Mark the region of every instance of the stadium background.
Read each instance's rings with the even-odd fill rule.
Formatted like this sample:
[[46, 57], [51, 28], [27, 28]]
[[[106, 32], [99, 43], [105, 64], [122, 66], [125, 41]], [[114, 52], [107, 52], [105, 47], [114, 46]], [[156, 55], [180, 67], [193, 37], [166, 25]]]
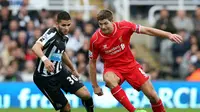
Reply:
[[[129, 20], [142, 25], [149, 26], [180, 34], [184, 39], [184, 43], [180, 46], [165, 39], [135, 34], [131, 41], [131, 49], [136, 58], [142, 65], [146, 73], [151, 76], [151, 78], [156, 90], [163, 101], [165, 107], [170, 108], [167, 112], [200, 112], [200, 53], [200, 0], [0, 0], [0, 55], [0, 112], [9, 112], [13, 111], [18, 112], [27, 111], [25, 112], [44, 111], [48, 111], [53, 112], [52, 107], [45, 97], [43, 96], [32, 82], [32, 77], [35, 66], [35, 61], [36, 57], [31, 50], [33, 44], [48, 27], [53, 27], [56, 14], [61, 10], [69, 11], [73, 19], [73, 23], [70, 32], [70, 37], [68, 45], [68, 54], [79, 72], [84, 83], [90, 91], [94, 99], [95, 107], [97, 108], [97, 112], [125, 112], [126, 110], [122, 108], [120, 104], [114, 99], [102, 81], [103, 63], [101, 59], [98, 59], [97, 66], [98, 80], [104, 92], [104, 96], [100, 97], [96, 96], [92, 91], [92, 88], [88, 81], [88, 57], [87, 59], [89, 40], [93, 32], [99, 27], [95, 18], [96, 14], [99, 10], [104, 8], [112, 10], [115, 16], [115, 20]], [[148, 112], [151, 112], [149, 103], [146, 97], [144, 97], [142, 93], [134, 90], [125, 82], [122, 87], [124, 88], [129, 98], [134, 105], [139, 108], [147, 108]], [[82, 112], [84, 110], [80, 101], [76, 96], [68, 94], [65, 96], [70, 100], [70, 104], [75, 108], [74, 112]], [[40, 109], [42, 108], [47, 109], [47, 110]]]

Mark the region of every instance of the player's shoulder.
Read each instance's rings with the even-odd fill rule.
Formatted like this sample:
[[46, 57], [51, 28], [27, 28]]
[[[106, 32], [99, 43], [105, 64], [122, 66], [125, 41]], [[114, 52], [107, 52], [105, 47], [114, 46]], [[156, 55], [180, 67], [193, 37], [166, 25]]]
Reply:
[[49, 34], [57, 32], [57, 29], [54, 27], [50, 28], [48, 28], [45, 33]]
[[123, 20], [122, 21], [116, 22], [114, 23], [120, 28], [129, 27], [133, 25], [134, 24], [136, 23], [134, 23], [129, 21]]
[[55, 36], [57, 32], [57, 29], [55, 27], [47, 29], [45, 33], [44, 32], [43, 37], [45, 37], [49, 38]]
[[90, 41], [94, 41], [98, 39], [99, 35], [99, 30], [100, 29], [96, 30], [94, 34], [92, 36], [90, 40]]

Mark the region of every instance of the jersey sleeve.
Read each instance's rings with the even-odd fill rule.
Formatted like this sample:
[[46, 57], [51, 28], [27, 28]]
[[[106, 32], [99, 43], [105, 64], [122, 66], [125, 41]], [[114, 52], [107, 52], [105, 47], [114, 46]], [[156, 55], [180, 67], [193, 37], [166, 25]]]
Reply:
[[96, 43], [98, 38], [96, 35], [96, 34], [97, 33], [93, 34], [92, 38], [90, 40], [89, 55], [89, 58], [92, 59], [97, 59], [99, 52], [99, 50]]
[[131, 31], [138, 33], [140, 33], [140, 25], [136, 24], [135, 23], [123, 20], [124, 21], [122, 21], [118, 24], [120, 24], [120, 27], [129, 27]]
[[36, 42], [41, 44], [42, 46], [46, 46], [44, 45], [48, 44], [49, 40], [53, 37], [54, 37], [54, 36], [56, 33], [56, 31], [51, 31], [50, 27]]

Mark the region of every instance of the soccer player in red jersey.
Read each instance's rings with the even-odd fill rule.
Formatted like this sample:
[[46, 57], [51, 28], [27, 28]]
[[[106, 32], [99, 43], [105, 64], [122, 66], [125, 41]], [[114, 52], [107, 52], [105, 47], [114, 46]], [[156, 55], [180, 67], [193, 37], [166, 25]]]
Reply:
[[135, 89], [139, 91], [141, 90], [147, 96], [151, 103], [153, 112], [165, 112], [165, 110], [161, 100], [158, 96], [151, 83], [149, 80], [149, 76], [145, 74], [145, 73], [142, 69], [141, 65], [137, 62], [131, 52], [130, 47], [130, 39], [131, 35], [135, 32], [140, 34], [144, 34], [152, 36], [163, 37], [167, 38], [177, 43], [182, 43], [182, 37], [176, 34], [171, 34], [170, 32], [166, 32], [158, 29], [142, 26], [131, 22], [126, 21], [114, 22], [113, 19], [113, 15], [111, 11], [107, 10], [102, 10], [97, 14], [97, 18], [99, 25], [100, 29], [97, 30], [93, 35], [90, 41], [90, 49], [89, 53], [90, 61], [89, 63], [90, 67], [90, 76], [94, 92], [96, 94], [100, 96], [103, 95], [102, 89], [98, 85], [96, 78], [96, 60], [99, 54], [104, 61], [104, 71], [103, 78], [105, 82], [107, 87], [110, 88], [112, 95], [130, 112], [146, 112], [143, 110], [137, 110], [131, 103], [127, 97], [124, 91], [120, 86], [125, 80]]

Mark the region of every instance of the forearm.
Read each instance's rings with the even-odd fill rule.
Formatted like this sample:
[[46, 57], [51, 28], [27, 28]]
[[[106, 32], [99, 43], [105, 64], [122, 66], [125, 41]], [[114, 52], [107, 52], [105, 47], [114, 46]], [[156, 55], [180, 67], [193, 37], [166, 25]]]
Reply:
[[89, 69], [90, 67], [89, 71], [90, 79], [93, 87], [97, 87], [98, 86], [96, 76], [96, 63], [91, 61], [89, 63]]
[[32, 48], [33, 51], [39, 58], [43, 58], [41, 57], [45, 56], [42, 50], [42, 45], [41, 45], [38, 43], [34, 44], [34, 46]]
[[153, 28], [147, 27], [143, 27], [141, 32], [142, 34], [146, 34], [152, 36], [163, 37], [168, 38], [171, 34], [172, 33], [161, 30]]
[[65, 52], [64, 53], [63, 57], [63, 61], [69, 68], [70, 69], [72, 70], [70, 71], [75, 71], [75, 69], [71, 61]]

